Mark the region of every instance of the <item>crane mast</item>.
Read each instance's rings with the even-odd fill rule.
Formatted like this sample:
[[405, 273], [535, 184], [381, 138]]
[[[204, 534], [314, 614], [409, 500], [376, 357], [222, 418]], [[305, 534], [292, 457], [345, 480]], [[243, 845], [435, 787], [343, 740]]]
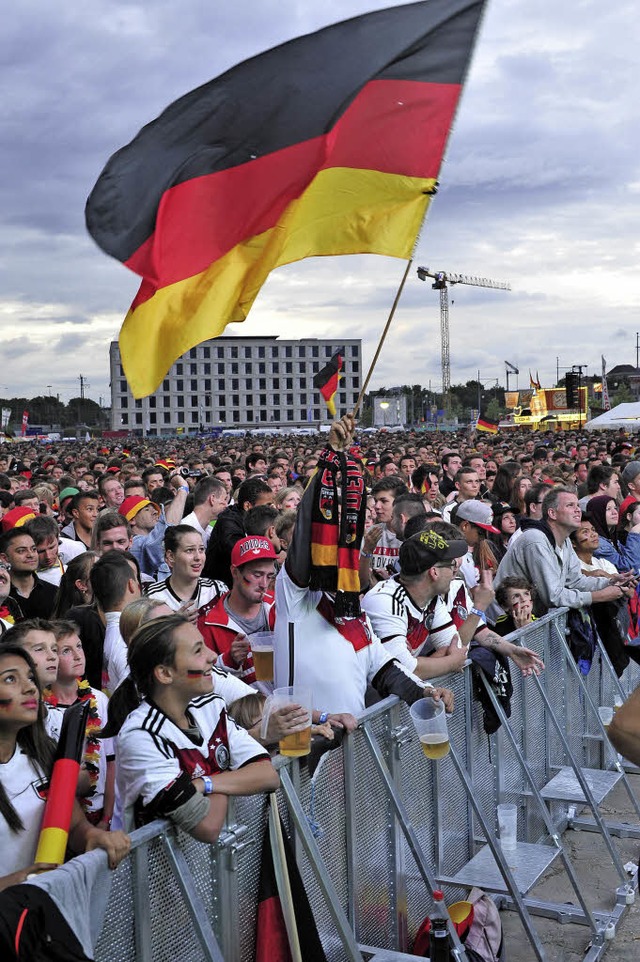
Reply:
[[511, 290], [510, 284], [481, 277], [442, 271], [433, 272], [425, 267], [418, 267], [417, 272], [420, 280], [425, 281], [429, 276], [433, 280], [432, 289], [439, 291], [440, 297], [441, 359], [443, 406], [447, 417], [451, 411], [451, 395], [449, 302], [448, 288], [452, 285], [458, 284], [504, 290]]

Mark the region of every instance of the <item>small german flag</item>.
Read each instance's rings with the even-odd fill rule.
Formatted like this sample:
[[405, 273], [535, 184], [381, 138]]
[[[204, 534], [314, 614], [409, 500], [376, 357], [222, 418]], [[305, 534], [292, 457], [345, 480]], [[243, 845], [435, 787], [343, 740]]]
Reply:
[[88, 703], [77, 703], [65, 711], [40, 832], [35, 862], [59, 865], [64, 862], [83, 750], [89, 705]]
[[325, 400], [329, 414], [334, 418], [336, 414], [335, 397], [338, 387], [344, 362], [344, 348], [340, 348], [332, 357], [330, 361], [314, 376], [313, 383]]
[[498, 424], [482, 416], [478, 418], [476, 426], [476, 430], [482, 432], [493, 434], [498, 433]]
[[183, 353], [207, 338], [220, 335], [228, 323], [245, 320], [271, 270], [307, 257], [371, 253], [409, 259], [433, 194], [484, 6], [484, 0], [424, 0], [358, 16], [281, 45], [240, 64], [174, 102], [108, 161], [87, 202], [86, 225], [97, 244], [144, 279], [120, 332], [121, 357], [128, 382], [136, 398], [153, 393], [172, 364]]

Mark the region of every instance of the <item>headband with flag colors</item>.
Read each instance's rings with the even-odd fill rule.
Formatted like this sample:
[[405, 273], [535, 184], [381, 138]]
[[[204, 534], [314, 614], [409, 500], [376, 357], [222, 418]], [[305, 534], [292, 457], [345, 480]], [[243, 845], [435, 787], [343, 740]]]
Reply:
[[338, 387], [344, 362], [344, 348], [340, 348], [332, 357], [330, 361], [314, 376], [313, 383], [325, 400], [329, 414], [334, 418], [336, 414], [335, 397]]
[[242, 63], [173, 103], [109, 160], [87, 200], [86, 219], [89, 232], [101, 248], [144, 278], [119, 334], [124, 373], [136, 398], [154, 392], [177, 357], [203, 340], [220, 335], [228, 323], [244, 320], [271, 270], [310, 256], [372, 253], [409, 259], [432, 196], [484, 6], [484, 0], [428, 0], [369, 13], [290, 41]]

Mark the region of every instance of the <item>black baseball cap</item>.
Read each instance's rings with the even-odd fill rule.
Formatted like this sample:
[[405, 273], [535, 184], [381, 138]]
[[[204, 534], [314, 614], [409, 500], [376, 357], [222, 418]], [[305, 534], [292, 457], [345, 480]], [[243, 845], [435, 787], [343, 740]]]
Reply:
[[468, 552], [466, 540], [454, 540], [448, 541], [441, 535], [432, 530], [425, 530], [415, 534], [401, 544], [399, 555], [399, 560], [401, 573], [407, 575], [419, 575], [434, 565], [444, 561], [450, 561], [463, 556]]

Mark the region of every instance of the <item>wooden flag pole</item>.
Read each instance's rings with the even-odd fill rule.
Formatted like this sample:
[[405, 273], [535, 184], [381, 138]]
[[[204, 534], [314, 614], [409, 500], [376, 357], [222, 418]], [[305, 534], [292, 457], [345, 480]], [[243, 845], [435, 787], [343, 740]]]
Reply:
[[276, 795], [273, 791], [269, 797], [270, 802], [269, 815], [269, 829], [274, 870], [291, 955], [293, 962], [302, 962], [301, 948], [289, 875]]
[[356, 418], [365, 394], [374, 369], [380, 354], [399, 301], [400, 297], [413, 262], [412, 257], [408, 262], [393, 303], [385, 326], [379, 341], [376, 351], [354, 407], [353, 414], [354, 419]]

